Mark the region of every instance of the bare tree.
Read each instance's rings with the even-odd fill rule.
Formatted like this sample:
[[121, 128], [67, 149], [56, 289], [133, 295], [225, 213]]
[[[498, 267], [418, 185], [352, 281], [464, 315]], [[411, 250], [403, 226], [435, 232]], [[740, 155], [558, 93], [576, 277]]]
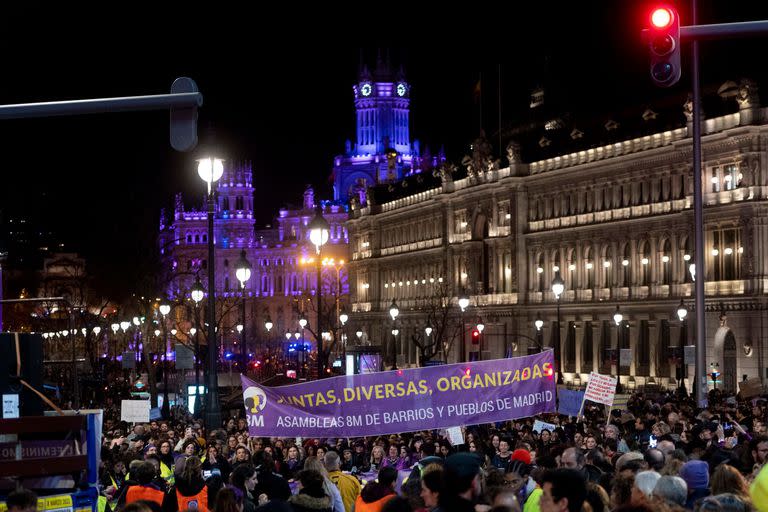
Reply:
[[418, 348], [422, 365], [439, 354], [445, 362], [453, 347], [456, 340], [461, 338], [462, 328], [461, 322], [456, 318], [456, 313], [453, 297], [452, 288], [445, 282], [438, 281], [430, 284], [432, 294], [417, 304], [417, 309], [424, 317], [425, 325], [432, 328], [431, 336], [426, 336], [426, 331], [420, 330], [411, 336], [412, 341]]

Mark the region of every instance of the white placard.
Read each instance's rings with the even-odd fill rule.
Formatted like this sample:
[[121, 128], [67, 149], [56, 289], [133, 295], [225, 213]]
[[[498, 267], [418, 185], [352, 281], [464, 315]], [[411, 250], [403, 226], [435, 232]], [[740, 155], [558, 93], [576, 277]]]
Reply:
[[689, 345], [684, 347], [684, 364], [689, 365], [694, 365], [695, 363], [696, 348], [695, 345]]
[[461, 427], [449, 427], [446, 431], [451, 445], [456, 446], [460, 445], [465, 444], [464, 438]]
[[150, 400], [122, 400], [121, 405], [121, 421], [125, 421], [135, 423], [148, 423], [150, 420]]
[[548, 430], [552, 432], [557, 428], [556, 425], [539, 420], [535, 420], [532, 430], [539, 433], [543, 430]]
[[2, 418], [5, 419], [20, 418], [19, 401], [19, 394], [2, 394]]
[[612, 377], [599, 374], [595, 372], [591, 372], [587, 385], [585, 393], [585, 400], [590, 400], [594, 402], [612, 406], [614, 398], [617, 379]]

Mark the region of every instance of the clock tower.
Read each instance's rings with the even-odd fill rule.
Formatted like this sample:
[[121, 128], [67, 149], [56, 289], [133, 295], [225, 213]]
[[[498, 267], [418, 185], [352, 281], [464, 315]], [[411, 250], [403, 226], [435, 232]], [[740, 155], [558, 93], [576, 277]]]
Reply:
[[405, 79], [403, 71], [393, 72], [388, 59], [384, 61], [379, 57], [375, 70], [372, 74], [366, 65], [361, 68], [358, 81], [353, 87], [356, 116], [356, 136], [354, 145], [348, 140], [345, 154], [336, 157], [334, 163], [334, 196], [336, 200], [348, 201], [353, 196], [357, 196], [361, 203], [365, 203], [364, 190], [369, 186], [384, 182], [398, 180], [411, 172], [416, 155], [410, 140], [409, 120], [410, 86]]

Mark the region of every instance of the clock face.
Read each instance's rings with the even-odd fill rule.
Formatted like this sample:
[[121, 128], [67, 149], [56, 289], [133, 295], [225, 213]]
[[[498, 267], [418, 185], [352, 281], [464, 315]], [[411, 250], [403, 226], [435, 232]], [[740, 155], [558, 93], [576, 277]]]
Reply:
[[396, 91], [397, 95], [401, 97], [405, 95], [406, 91], [406, 87], [405, 84], [401, 83], [399, 83], [398, 85], [397, 83]]
[[372, 89], [371, 84], [367, 83], [366, 83], [361, 86], [361, 94], [364, 96], [370, 96]]

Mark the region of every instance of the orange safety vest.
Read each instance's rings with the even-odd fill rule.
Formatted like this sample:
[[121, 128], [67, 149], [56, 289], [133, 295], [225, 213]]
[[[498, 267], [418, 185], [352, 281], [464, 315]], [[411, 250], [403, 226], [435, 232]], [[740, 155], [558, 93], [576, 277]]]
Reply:
[[370, 503], [366, 503], [362, 498], [362, 496], [358, 496], [355, 502], [354, 509], [355, 512], [380, 512], [386, 502], [395, 497], [397, 495], [393, 493], [380, 498], [380, 499]]
[[132, 503], [141, 500], [145, 500], [154, 502], [161, 506], [162, 506], [165, 493], [163, 491], [150, 486], [138, 485], [131, 485], [128, 489], [126, 495], [126, 503]]
[[208, 505], [208, 489], [205, 485], [200, 492], [192, 496], [183, 496], [178, 490], [176, 491], [178, 506], [178, 510], [196, 510], [200, 512], [209, 512]]

